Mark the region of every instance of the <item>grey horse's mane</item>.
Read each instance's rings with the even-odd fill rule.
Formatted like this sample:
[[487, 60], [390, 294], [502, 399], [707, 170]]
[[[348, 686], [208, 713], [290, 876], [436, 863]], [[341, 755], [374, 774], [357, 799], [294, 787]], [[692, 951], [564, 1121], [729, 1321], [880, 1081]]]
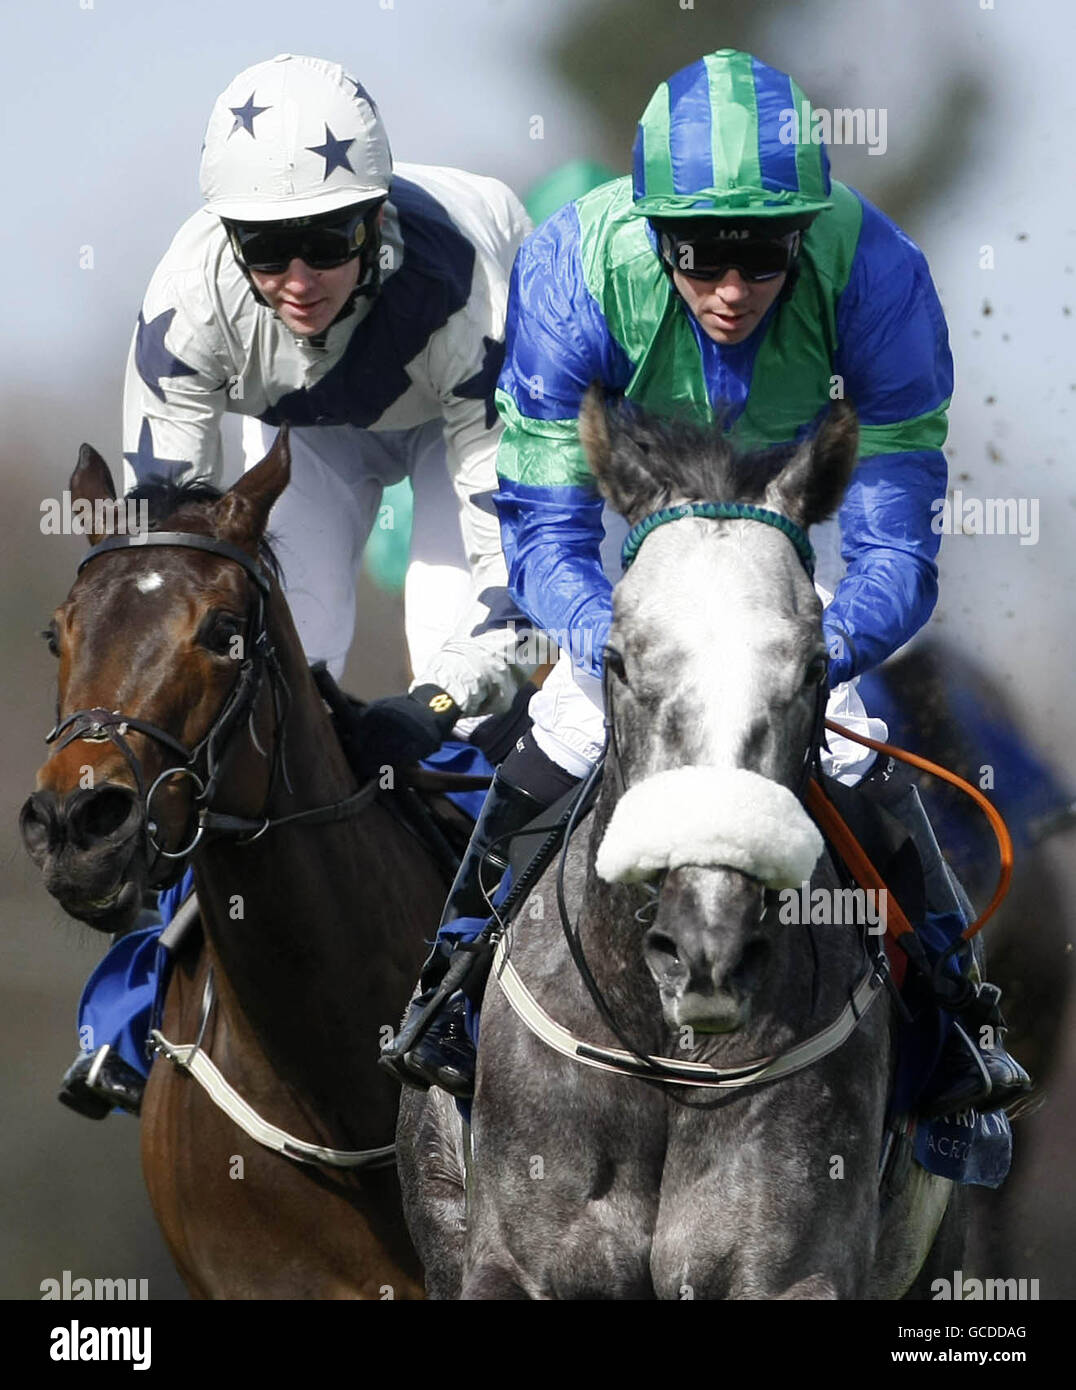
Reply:
[[684, 416], [658, 417], [627, 401], [604, 402], [598, 389], [591, 386], [580, 414], [580, 435], [589, 464], [607, 500], [633, 524], [649, 512], [679, 501], [718, 501], [775, 506], [802, 525], [813, 525], [836, 511], [855, 463], [858, 429], [854, 408], [847, 401], [834, 402], [811, 437], [762, 449], [738, 447], [727, 435], [727, 416], [703, 424]]
[[739, 450], [712, 422], [702, 425], [685, 418], [666, 418], [645, 414], [622, 404], [612, 415], [611, 425], [618, 436], [625, 430], [635, 446], [646, 456], [646, 469], [653, 486], [668, 498], [679, 497], [761, 503], [768, 485], [795, 453], [796, 445], [783, 445], [760, 450]]

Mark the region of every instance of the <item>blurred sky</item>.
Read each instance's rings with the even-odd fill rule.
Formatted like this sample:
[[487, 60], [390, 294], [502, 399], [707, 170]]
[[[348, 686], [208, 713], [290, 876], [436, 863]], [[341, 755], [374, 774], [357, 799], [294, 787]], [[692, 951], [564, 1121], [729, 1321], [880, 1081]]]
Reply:
[[[120, 384], [129, 335], [148, 276], [179, 224], [198, 205], [197, 166], [203, 129], [215, 95], [240, 68], [284, 50], [338, 58], [359, 76], [381, 105], [398, 159], [456, 164], [503, 177], [520, 191], [569, 156], [616, 152], [602, 144], [583, 107], [548, 70], [546, 51], [589, 7], [581, 0], [277, 0], [222, 4], [215, 0], [56, 0], [16, 5], [6, 0], [0, 61], [7, 195], [2, 237], [6, 331], [0, 337], [0, 410], [31, 394], [70, 405], [85, 399], [87, 416], [109, 422], [97, 444], [114, 460], [118, 452]], [[1069, 441], [1075, 400], [1076, 219], [1071, 132], [1076, 120], [1070, 57], [1076, 24], [1068, 0], [901, 0], [806, 0], [769, 23], [761, 6], [760, 56], [791, 69], [807, 91], [888, 110], [888, 150], [882, 158], [833, 149], [834, 171], [870, 191], [933, 147], [943, 152], [948, 132], [937, 116], [939, 95], [961, 73], [978, 83], [984, 100], [965, 163], [910, 229], [927, 251], [949, 320], [957, 371], [951, 435], [953, 481], [969, 495], [1040, 497], [1040, 542], [1021, 547], [1015, 538], [951, 538], [944, 547], [945, 590], [938, 620], [968, 649], [981, 652], [1028, 700], [1040, 735], [1061, 721], [1069, 732], [1058, 751], [1076, 776], [1072, 714], [1060, 693], [1072, 682], [1071, 628], [1076, 587], [1076, 498]], [[722, 42], [720, 0], [697, 0], [689, 12], [676, 0], [653, 0], [653, 23], [697, 31], [699, 53]], [[618, 81], [594, 53], [594, 84]], [[995, 270], [978, 268], [983, 244], [994, 247]], [[543, 115], [544, 140], [529, 138], [529, 119]], [[80, 247], [93, 247], [94, 269], [79, 269]], [[24, 466], [0, 446], [0, 470]], [[621, 136], [625, 168], [632, 131]]]

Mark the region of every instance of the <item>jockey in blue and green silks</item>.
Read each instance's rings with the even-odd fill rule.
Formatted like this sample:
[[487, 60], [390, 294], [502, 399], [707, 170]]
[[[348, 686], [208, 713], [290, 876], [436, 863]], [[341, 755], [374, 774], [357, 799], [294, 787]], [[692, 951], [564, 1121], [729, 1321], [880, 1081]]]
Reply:
[[[784, 444], [810, 434], [836, 396], [853, 400], [860, 420], [860, 458], [836, 522], [814, 531], [830, 661], [829, 716], [884, 738], [884, 724], [867, 718], [852, 682], [906, 642], [928, 620], [937, 599], [937, 548], [931, 503], [946, 495], [945, 441], [953, 375], [944, 316], [922, 251], [860, 193], [831, 179], [826, 148], [813, 138], [810, 104], [793, 79], [745, 53], [722, 49], [690, 65], [659, 86], [638, 124], [631, 176], [609, 181], [556, 212], [523, 243], [514, 266], [497, 403], [506, 427], [498, 450], [498, 505], [512, 597], [538, 628], [560, 634], [561, 658], [531, 706], [533, 730], [502, 765], [471, 846], [478, 854], [525, 809], [524, 794], [543, 805], [592, 766], [604, 742], [600, 673], [625, 522], [606, 510], [584, 456], [576, 420], [584, 392], [593, 381], [654, 413], [718, 422], [747, 449]], [[913, 786], [894, 777], [891, 763], [845, 740], [830, 739], [823, 771], [852, 786], [865, 778], [911, 831], [927, 872], [930, 946], [941, 951], [963, 930], [967, 908], [956, 895]], [[1025, 1073], [1000, 1047], [984, 1055], [963, 1034], [937, 1067], [926, 1109], [1000, 1105], [1028, 1083]], [[419, 1041], [405, 1035], [394, 1050], [397, 1075], [468, 1094], [471, 1064], [457, 1000]], [[473, 936], [473, 922], [448, 920], [426, 971], [418, 1004], [441, 973], [449, 939]], [[464, 864], [445, 918], [477, 911]]]

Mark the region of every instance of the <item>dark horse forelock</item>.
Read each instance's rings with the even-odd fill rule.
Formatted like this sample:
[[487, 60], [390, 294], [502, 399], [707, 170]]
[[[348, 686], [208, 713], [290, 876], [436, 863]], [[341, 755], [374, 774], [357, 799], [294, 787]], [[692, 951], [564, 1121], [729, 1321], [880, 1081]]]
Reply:
[[[213, 507], [224, 495], [223, 491], [204, 479], [196, 477], [181, 481], [167, 475], [147, 476], [126, 494], [125, 501], [147, 501], [150, 530], [175, 529], [188, 529], [212, 535], [215, 529], [211, 512]], [[261, 537], [258, 549], [260, 559], [279, 582], [282, 578], [280, 564], [273, 548], [271, 532]]]
[[610, 440], [612, 447], [611, 472], [620, 484], [639, 488], [638, 503], [657, 509], [675, 500], [715, 500], [762, 504], [769, 485], [796, 452], [792, 444], [760, 450], [740, 450], [710, 423], [703, 426], [685, 418], [665, 418], [641, 413], [622, 401], [609, 412]]
[[848, 401], [833, 402], [811, 437], [763, 449], [740, 449], [728, 440], [729, 418], [701, 425], [683, 417], [658, 418], [623, 401], [608, 403], [599, 388], [592, 386], [584, 399], [579, 418], [580, 437], [589, 466], [607, 502], [633, 525], [648, 513], [676, 502], [714, 501], [761, 505], [781, 512], [806, 528], [831, 516], [841, 501], [857, 456], [858, 426], [854, 408]]

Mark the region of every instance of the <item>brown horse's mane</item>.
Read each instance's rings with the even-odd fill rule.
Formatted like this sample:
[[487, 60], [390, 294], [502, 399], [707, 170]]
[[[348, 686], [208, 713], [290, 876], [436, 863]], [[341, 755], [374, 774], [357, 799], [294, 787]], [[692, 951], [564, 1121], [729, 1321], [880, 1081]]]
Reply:
[[[150, 530], [162, 529], [164, 522], [181, 522], [185, 520], [198, 520], [211, 527], [211, 519], [207, 514], [210, 508], [224, 496], [223, 491], [204, 479], [196, 477], [181, 481], [166, 475], [152, 475], [142, 480], [126, 494], [125, 500], [144, 501], [148, 503]], [[280, 564], [273, 548], [271, 533], [265, 533], [259, 545], [259, 558], [279, 582], [282, 577]]]

